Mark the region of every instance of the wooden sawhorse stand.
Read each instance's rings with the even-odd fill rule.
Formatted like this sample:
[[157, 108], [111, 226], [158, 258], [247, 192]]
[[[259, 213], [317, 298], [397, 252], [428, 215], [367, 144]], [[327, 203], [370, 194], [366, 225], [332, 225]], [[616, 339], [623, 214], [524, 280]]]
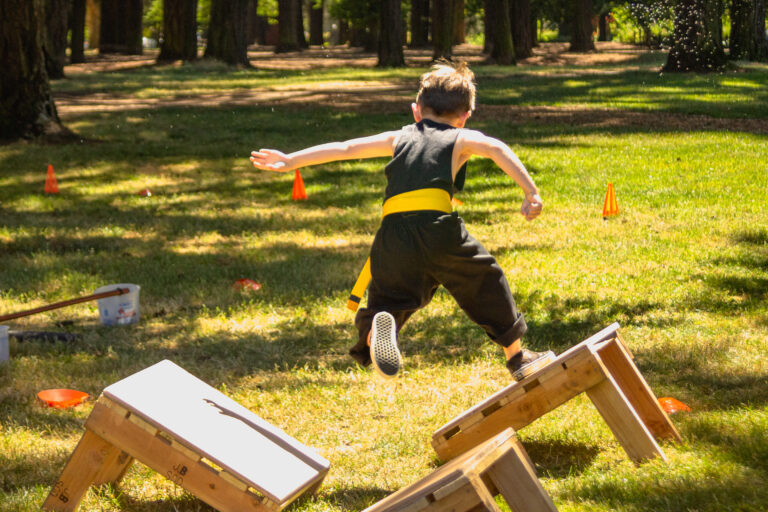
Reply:
[[522, 380], [506, 387], [447, 423], [433, 434], [432, 445], [442, 460], [449, 460], [466, 451], [508, 427], [518, 430], [581, 393], [586, 392], [631, 460], [638, 463], [656, 456], [666, 458], [653, 436], [680, 441], [681, 437], [633, 362], [632, 357], [618, 333], [619, 325], [615, 323], [566, 351], [549, 364]]
[[315, 452], [166, 359], [106, 388], [87, 419], [85, 432], [43, 505], [43, 510], [74, 511], [90, 486], [108, 483], [117, 484], [135, 458], [222, 512], [273, 512], [281, 510], [298, 497], [319, 487], [329, 468], [329, 463]]
[[433, 512], [449, 510], [455, 512], [464, 512], [475, 510], [499, 511], [493, 495], [501, 494], [513, 512], [556, 512], [557, 510], [548, 495], [539, 482], [532, 464], [512, 429], [508, 428], [441, 467], [420, 481], [400, 490], [368, 508], [363, 512]]

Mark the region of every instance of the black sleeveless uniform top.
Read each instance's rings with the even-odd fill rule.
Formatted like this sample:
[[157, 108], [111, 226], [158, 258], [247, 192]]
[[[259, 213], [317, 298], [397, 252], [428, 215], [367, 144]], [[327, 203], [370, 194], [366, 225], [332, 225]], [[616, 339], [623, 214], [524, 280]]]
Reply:
[[463, 189], [466, 172], [466, 163], [458, 172], [454, 182], [451, 169], [453, 151], [460, 129], [428, 119], [423, 119], [419, 122], [402, 128], [392, 159], [385, 168], [388, 184], [385, 193], [385, 200], [402, 193], [425, 188], [437, 188], [445, 190], [453, 197], [454, 192]]

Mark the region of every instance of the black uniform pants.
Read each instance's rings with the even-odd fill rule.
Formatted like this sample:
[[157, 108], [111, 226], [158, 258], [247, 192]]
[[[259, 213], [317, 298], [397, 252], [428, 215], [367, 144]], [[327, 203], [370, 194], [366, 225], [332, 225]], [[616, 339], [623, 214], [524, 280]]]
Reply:
[[374, 314], [385, 310], [394, 316], [398, 332], [413, 313], [430, 302], [439, 285], [443, 285], [472, 320], [484, 329], [490, 338], [505, 348], [521, 337], [527, 328], [524, 318], [518, 311], [502, 269], [482, 245], [468, 233], [461, 218], [456, 213], [448, 214], [430, 211], [395, 213], [384, 218], [371, 247], [371, 268], [372, 278], [368, 291], [367, 307], [359, 309], [355, 319], [359, 334], [358, 343], [350, 349], [350, 355], [364, 366], [371, 363], [367, 339]]

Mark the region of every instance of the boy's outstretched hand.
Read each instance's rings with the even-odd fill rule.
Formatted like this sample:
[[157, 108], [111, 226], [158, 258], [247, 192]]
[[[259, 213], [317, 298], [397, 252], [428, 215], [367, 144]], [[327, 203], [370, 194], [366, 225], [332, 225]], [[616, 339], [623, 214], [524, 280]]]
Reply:
[[526, 196], [522, 204], [521, 213], [528, 221], [532, 220], [538, 216], [542, 212], [543, 205], [541, 197], [537, 194], [526, 195]]
[[290, 170], [289, 164], [289, 158], [283, 153], [277, 150], [265, 149], [261, 149], [258, 151], [252, 151], [250, 159], [254, 167], [258, 169], [277, 172], [285, 172]]

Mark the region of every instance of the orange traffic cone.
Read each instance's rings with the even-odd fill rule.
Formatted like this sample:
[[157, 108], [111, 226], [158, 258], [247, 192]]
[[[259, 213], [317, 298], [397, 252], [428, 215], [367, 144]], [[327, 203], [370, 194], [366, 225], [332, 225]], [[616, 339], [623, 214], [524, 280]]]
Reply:
[[299, 169], [295, 169], [295, 176], [293, 185], [292, 198], [294, 200], [306, 200], [307, 196], [303, 180], [299, 171]]
[[615, 192], [613, 184], [609, 183], [605, 198], [603, 209], [603, 215], [602, 215], [604, 219], [610, 216], [615, 215], [619, 213], [617, 201]]
[[55, 176], [53, 166], [49, 164], [48, 166], [46, 179], [44, 191], [47, 194], [58, 194], [59, 190], [57, 180]]

